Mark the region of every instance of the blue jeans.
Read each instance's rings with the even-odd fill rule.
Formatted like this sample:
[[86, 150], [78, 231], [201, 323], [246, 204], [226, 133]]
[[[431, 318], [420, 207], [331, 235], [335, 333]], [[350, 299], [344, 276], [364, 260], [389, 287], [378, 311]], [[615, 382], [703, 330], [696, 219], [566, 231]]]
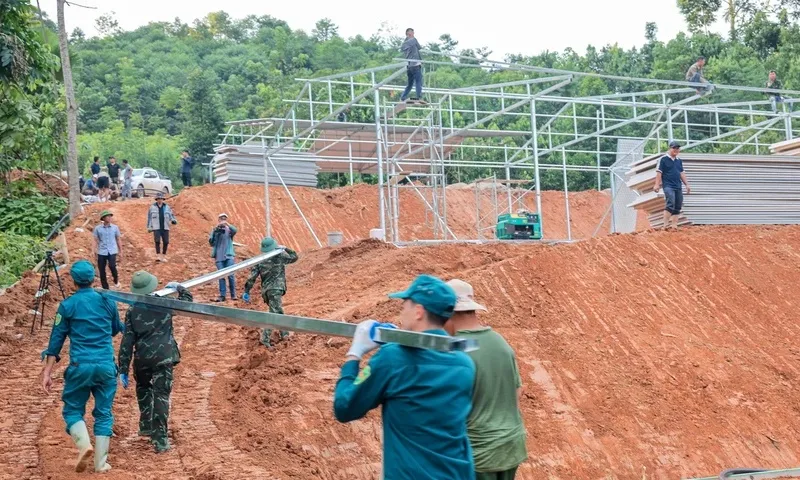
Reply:
[[[228, 258], [223, 261], [216, 261], [216, 266], [218, 270], [234, 265], [234, 258]], [[231, 296], [232, 300], [236, 298], [235, 287], [235, 275], [231, 275], [227, 277], [230, 288]], [[226, 289], [225, 278], [221, 278], [219, 281], [219, 286], [220, 298], [226, 298]]]
[[90, 393], [94, 398], [94, 408], [92, 412], [94, 419], [94, 435], [111, 436], [113, 423], [112, 406], [117, 386], [117, 368], [112, 360], [100, 363], [70, 363], [64, 374], [64, 386], [62, 394], [62, 399], [64, 403], [62, 413], [68, 431], [77, 422], [84, 420], [85, 409]]
[[413, 86], [416, 85], [416, 93], [417, 99], [422, 99], [422, 85], [423, 81], [422, 66], [416, 66], [414, 67], [408, 67], [407, 70], [408, 83], [402, 96], [401, 95], [401, 100], [405, 101], [410, 93]]
[[665, 197], [665, 210], [671, 214], [676, 215], [680, 214], [683, 204], [683, 193], [681, 188], [664, 187], [663, 189]]

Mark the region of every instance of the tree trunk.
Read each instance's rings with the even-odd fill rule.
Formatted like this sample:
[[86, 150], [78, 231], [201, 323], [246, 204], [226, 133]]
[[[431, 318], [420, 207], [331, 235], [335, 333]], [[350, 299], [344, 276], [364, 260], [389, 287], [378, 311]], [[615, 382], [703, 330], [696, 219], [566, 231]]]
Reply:
[[64, 12], [65, 0], [57, 0], [57, 11], [58, 35], [62, 70], [66, 96], [68, 149], [67, 154], [67, 166], [69, 189], [69, 212], [72, 220], [76, 219], [81, 212], [77, 144], [77, 110], [68, 47], [68, 39], [66, 29]]
[[736, 18], [737, 14], [736, 9], [736, 0], [728, 0], [728, 16], [730, 27], [729, 25], [730, 31], [730, 40], [735, 40], [737, 35], [736, 26]]

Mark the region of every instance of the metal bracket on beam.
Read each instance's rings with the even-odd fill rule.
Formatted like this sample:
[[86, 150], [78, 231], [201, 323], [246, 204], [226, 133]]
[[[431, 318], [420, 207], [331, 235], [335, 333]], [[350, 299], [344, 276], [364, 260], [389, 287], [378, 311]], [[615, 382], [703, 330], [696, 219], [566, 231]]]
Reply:
[[[181, 285], [188, 289], [226, 277], [238, 271], [255, 265], [280, 254], [285, 250], [277, 248], [276, 250], [253, 257], [233, 265], [201, 276], [187, 281], [181, 282]], [[161, 297], [176, 293], [176, 290], [172, 288], [164, 288], [153, 293], [153, 295]]]
[[[174, 314], [235, 325], [258, 328], [274, 328], [290, 331], [353, 338], [357, 325], [345, 322], [326, 320], [227, 307], [182, 301], [169, 298], [112, 291], [99, 292], [114, 301], [175, 313]], [[476, 340], [387, 328], [377, 328], [375, 341], [386, 343], [395, 343], [406, 346], [447, 352], [456, 351], [471, 351], [479, 348]]]

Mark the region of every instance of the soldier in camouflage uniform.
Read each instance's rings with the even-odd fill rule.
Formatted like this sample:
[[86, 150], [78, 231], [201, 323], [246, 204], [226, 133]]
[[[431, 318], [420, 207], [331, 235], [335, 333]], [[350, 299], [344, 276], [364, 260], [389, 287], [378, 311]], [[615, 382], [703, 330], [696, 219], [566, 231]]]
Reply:
[[[173, 334], [172, 313], [133, 305], [127, 312], [125, 318], [125, 331], [120, 348], [118, 361], [123, 387], [127, 389], [129, 367], [132, 355], [137, 398], [140, 411], [139, 436], [149, 436], [156, 452], [160, 453], [169, 449], [167, 421], [169, 413], [170, 397], [173, 381], [173, 367], [180, 362], [180, 353]], [[131, 289], [132, 293], [148, 295], [155, 291], [158, 285], [158, 279], [144, 270], [134, 273]], [[190, 292], [181, 285], [173, 282], [166, 286], [177, 289], [179, 296], [179, 300], [192, 302], [193, 298]]]
[[[267, 237], [261, 241], [261, 252], [267, 253], [281, 247], [286, 250], [279, 255], [268, 259], [254, 266], [244, 288], [245, 292], [242, 298], [249, 303], [250, 297], [249, 293], [258, 278], [261, 277], [261, 293], [263, 301], [268, 304], [270, 313], [284, 314], [282, 306], [282, 297], [286, 292], [286, 286], [285, 265], [293, 263], [299, 259], [297, 253], [291, 249], [277, 245], [274, 239]], [[263, 329], [261, 335], [261, 343], [270, 348], [270, 340], [272, 329]], [[288, 336], [288, 332], [280, 331], [281, 340]]]

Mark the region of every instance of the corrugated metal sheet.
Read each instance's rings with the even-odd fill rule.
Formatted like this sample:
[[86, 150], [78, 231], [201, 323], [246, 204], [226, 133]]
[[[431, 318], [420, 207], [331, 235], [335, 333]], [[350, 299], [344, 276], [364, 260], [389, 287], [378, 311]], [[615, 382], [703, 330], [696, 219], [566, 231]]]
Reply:
[[[681, 154], [685, 171], [693, 194], [684, 196], [683, 223], [702, 224], [800, 224], [800, 157], [771, 155]], [[651, 226], [661, 227], [664, 204], [663, 192], [653, 193], [656, 165], [661, 155], [646, 158], [634, 164], [631, 171], [633, 175], [626, 185], [640, 193], [640, 197], [628, 205], [648, 212]]]
[[[261, 147], [255, 148], [242, 148], [227, 146], [219, 149], [214, 158], [214, 183], [249, 184], [261, 184], [265, 183], [263, 154], [260, 153]], [[287, 186], [297, 186], [316, 187], [318, 168], [313, 158], [309, 159], [307, 155], [289, 150], [281, 153], [272, 158], [272, 163], [269, 167], [268, 172], [270, 184], [279, 184], [281, 178]]]

